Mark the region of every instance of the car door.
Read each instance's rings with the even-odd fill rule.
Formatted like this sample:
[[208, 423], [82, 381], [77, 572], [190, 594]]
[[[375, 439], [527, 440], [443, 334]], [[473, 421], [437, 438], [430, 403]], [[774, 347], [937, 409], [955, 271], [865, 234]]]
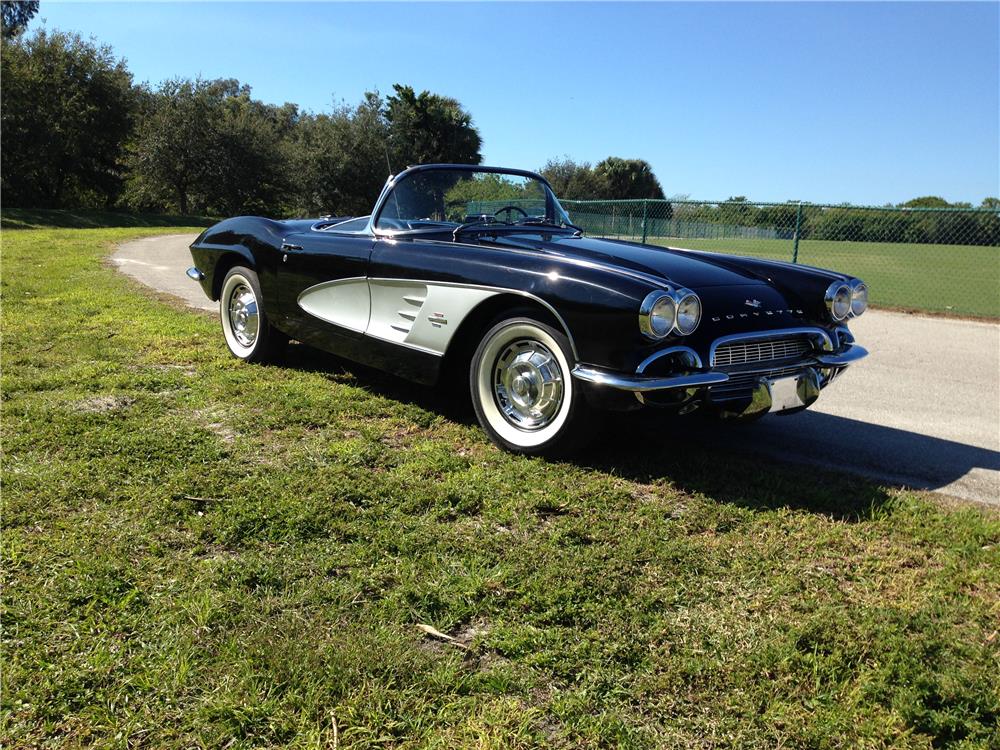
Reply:
[[278, 287], [279, 307], [289, 333], [295, 338], [336, 351], [338, 339], [354, 340], [363, 335], [368, 324], [370, 305], [367, 272], [374, 240], [372, 236], [364, 232], [310, 230], [286, 236], [282, 243], [278, 265]]

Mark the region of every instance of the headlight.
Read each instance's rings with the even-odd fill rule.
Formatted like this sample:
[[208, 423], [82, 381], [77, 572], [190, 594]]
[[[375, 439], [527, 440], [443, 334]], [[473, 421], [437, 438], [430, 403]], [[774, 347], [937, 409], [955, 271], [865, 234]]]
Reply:
[[851, 310], [852, 300], [852, 292], [850, 287], [844, 282], [835, 282], [828, 287], [825, 296], [825, 301], [833, 319], [837, 321], [844, 320], [849, 314]]
[[851, 306], [851, 316], [856, 317], [862, 315], [868, 307], [868, 289], [866, 283], [856, 279], [851, 284], [852, 293]]
[[701, 315], [701, 306], [700, 299], [693, 292], [686, 292], [677, 304], [676, 323], [676, 327], [679, 333], [683, 335], [689, 335], [698, 327]]
[[700, 323], [701, 313], [701, 302], [696, 294], [686, 289], [680, 288], [670, 292], [662, 291], [651, 292], [643, 301], [639, 313], [639, 325], [641, 332], [649, 338], [657, 340], [667, 337], [673, 330], [684, 336], [693, 333]]
[[639, 326], [642, 333], [651, 339], [662, 339], [670, 333], [674, 326], [676, 315], [676, 303], [669, 293], [662, 291], [655, 291], [647, 295], [640, 306], [639, 317]]

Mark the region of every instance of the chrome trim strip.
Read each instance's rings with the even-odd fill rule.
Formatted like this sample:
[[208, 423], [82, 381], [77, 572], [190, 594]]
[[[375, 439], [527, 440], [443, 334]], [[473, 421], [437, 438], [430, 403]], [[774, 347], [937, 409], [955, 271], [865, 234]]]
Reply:
[[641, 374], [654, 362], [662, 357], [679, 352], [685, 352], [689, 354], [694, 358], [696, 369], [703, 369], [703, 365], [700, 357], [694, 349], [686, 346], [673, 346], [662, 350], [655, 352], [644, 359], [638, 366], [636, 370], [636, 374]]
[[715, 372], [695, 373], [687, 375], [660, 377], [647, 377], [623, 375], [594, 368], [577, 365], [572, 371], [572, 375], [579, 380], [620, 390], [636, 393], [655, 391], [703, 387], [723, 383], [729, 380], [729, 376], [724, 373]]
[[191, 267], [186, 270], [186, 276], [192, 280], [200, 282], [205, 278], [205, 274], [196, 267]]
[[709, 365], [714, 366], [716, 350], [722, 344], [740, 340], [756, 340], [772, 338], [778, 338], [797, 335], [807, 335], [819, 337], [822, 341], [823, 349], [827, 351], [832, 351], [834, 347], [830, 335], [821, 328], [813, 327], [801, 327], [797, 328], [775, 329], [764, 331], [727, 335], [716, 339], [712, 342], [709, 352]]
[[845, 366], [858, 361], [868, 356], [868, 351], [864, 348], [856, 344], [846, 347], [844, 351], [837, 353], [825, 354], [818, 354], [813, 357], [820, 364], [831, 366]]

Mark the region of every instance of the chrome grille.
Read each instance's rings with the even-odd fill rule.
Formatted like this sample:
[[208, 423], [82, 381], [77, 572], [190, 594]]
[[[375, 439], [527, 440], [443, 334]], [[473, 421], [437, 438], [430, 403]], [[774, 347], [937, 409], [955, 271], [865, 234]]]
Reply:
[[730, 380], [725, 383], [713, 386], [709, 388], [710, 397], [714, 400], [735, 399], [749, 396], [759, 379], [771, 379], [796, 375], [803, 371], [803, 367], [797, 363], [789, 366], [734, 374], [730, 374]]
[[720, 367], [767, 362], [776, 360], [801, 359], [813, 348], [807, 336], [794, 336], [771, 339], [738, 339], [721, 344], [715, 349], [712, 359], [712, 366]]

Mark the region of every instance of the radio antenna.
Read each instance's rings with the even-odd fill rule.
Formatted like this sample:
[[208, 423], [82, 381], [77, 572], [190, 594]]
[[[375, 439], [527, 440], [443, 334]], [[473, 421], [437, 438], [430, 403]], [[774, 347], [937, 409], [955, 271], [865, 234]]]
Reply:
[[391, 176], [393, 172], [390, 161], [388, 145], [388, 134], [383, 142], [385, 156], [387, 165], [388, 173]]

